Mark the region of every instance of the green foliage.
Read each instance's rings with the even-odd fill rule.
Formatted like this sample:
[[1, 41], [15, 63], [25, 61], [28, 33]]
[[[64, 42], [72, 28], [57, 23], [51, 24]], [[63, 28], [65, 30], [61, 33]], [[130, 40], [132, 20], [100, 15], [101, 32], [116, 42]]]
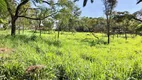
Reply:
[[102, 39], [98, 39], [94, 41], [95, 40], [93, 40], [90, 45], [90, 46], [94, 46], [98, 44], [107, 44], [107, 42]]
[[0, 18], [0, 23], [6, 23], [6, 21], [4, 21], [4, 20]]
[[6, 5], [4, 1], [5, 0], [1, 0], [0, 3], [0, 14], [6, 11], [7, 9], [6, 10]]
[[[14, 80], [15, 79], [19, 79], [23, 76], [24, 72], [23, 73], [24, 70], [22, 66], [22, 65], [15, 61], [11, 61], [10, 64], [7, 60], [7, 63], [5, 60], [5, 63], [0, 63], [1, 64], [2, 64], [0, 67], [0, 74], [2, 77], [2, 79], [9, 79]], [[0, 76], [0, 78], [1, 78], [1, 77]]]
[[140, 32], [141, 30], [142, 32], [142, 24], [139, 24], [136, 29], [136, 31]]
[[54, 26], [54, 21], [53, 20], [49, 18], [50, 19], [46, 19], [42, 21], [43, 24], [46, 30], [47, 27], [48, 30], [52, 30]]
[[118, 0], [102, 0], [103, 3], [105, 8], [104, 11], [105, 15], [108, 16], [112, 16], [112, 12], [115, 7], [116, 7], [117, 1]]

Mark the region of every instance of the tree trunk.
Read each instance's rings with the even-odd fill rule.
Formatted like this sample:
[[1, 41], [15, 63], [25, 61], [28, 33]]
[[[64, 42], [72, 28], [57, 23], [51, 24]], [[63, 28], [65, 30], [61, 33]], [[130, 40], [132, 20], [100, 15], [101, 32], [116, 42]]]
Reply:
[[12, 20], [11, 25], [12, 23], [11, 30], [11, 36], [15, 36], [16, 32], [16, 24], [15, 26], [17, 18], [13, 17]]
[[117, 32], [117, 39], [119, 36], [118, 37], [119, 33]]
[[125, 33], [124, 31], [125, 35], [125, 39], [127, 40], [127, 34], [126, 29], [128, 28], [125, 28]]
[[37, 31], [37, 27], [35, 25], [35, 29], [34, 33], [38, 32]]
[[125, 30], [125, 38], [127, 41], [127, 34]]
[[40, 38], [41, 36], [41, 20], [39, 20], [39, 24], [40, 34]]
[[20, 26], [19, 28], [19, 32], [18, 32], [20, 35]]
[[136, 37], [138, 33], [136, 29], [135, 33], [135, 37]]
[[109, 17], [106, 13], [107, 21], [107, 33], [108, 41], [108, 45], [110, 42], [110, 26]]
[[59, 40], [60, 31], [60, 27], [58, 27], [58, 38]]
[[24, 25], [23, 27], [23, 35], [24, 33]]

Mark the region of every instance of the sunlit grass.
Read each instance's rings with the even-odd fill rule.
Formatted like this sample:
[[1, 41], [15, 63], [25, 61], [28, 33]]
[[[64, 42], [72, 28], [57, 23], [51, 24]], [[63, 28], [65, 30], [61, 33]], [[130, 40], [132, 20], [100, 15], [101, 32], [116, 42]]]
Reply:
[[57, 32], [50, 34], [44, 34], [40, 37], [38, 32], [34, 34], [28, 31], [27, 30], [24, 34], [18, 35], [14, 37], [8, 36], [8, 32], [2, 31], [0, 33], [0, 47], [14, 49], [14, 52], [9, 53], [5, 54], [0, 54], [0, 76], [2, 76], [2, 78], [14, 80], [17, 79], [26, 79], [30, 77], [25, 77], [25, 71], [28, 66], [35, 65], [43, 65], [47, 67], [40, 73], [42, 75], [38, 78], [47, 79], [60, 79], [81, 80], [134, 80], [138, 80], [142, 79], [142, 63], [141, 65], [142, 59], [142, 38], [141, 36], [137, 36], [133, 38], [132, 39], [130, 34], [128, 40], [124, 40], [126, 39], [121, 37], [117, 38], [115, 35], [114, 39], [112, 35], [111, 40], [111, 42], [108, 46], [107, 41], [107, 37], [103, 34], [96, 34], [99, 38], [100, 39], [96, 39], [92, 34], [83, 32], [81, 33], [77, 33], [73, 34], [70, 32], [65, 32], [61, 34], [59, 40], [55, 37], [57, 37]]

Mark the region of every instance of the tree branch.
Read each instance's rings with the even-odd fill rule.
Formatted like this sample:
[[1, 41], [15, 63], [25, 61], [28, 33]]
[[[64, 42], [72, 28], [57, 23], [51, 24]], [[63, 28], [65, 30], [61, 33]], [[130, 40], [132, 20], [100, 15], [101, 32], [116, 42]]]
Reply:
[[19, 15], [20, 15], [25, 12], [25, 14], [28, 10], [28, 8], [25, 8], [24, 10], [19, 13]]
[[138, 21], [142, 22], [142, 20], [135, 17], [132, 17], [133, 19]]
[[7, 4], [7, 9], [11, 17], [15, 16], [14, 15], [13, 16], [12, 11], [9, 4], [7, 0], [5, 0], [6, 6]]
[[46, 3], [50, 5], [51, 4], [47, 1], [43, 1], [41, 2]]
[[138, 3], [142, 2], [142, 0], [140, 0], [135, 4], [140, 4]]
[[[47, 4], [50, 5], [52, 4], [49, 2], [47, 1], [42, 1], [42, 2]], [[55, 3], [56, 4], [53, 4], [51, 5], [57, 5], [59, 3]]]
[[30, 0], [25, 0], [22, 2], [17, 6], [15, 16], [18, 16], [20, 8], [28, 2]]
[[43, 20], [57, 13], [56, 11], [55, 13], [53, 13], [49, 15], [42, 18], [38, 17], [40, 18], [34, 18], [26, 16], [22, 15], [24, 16], [19, 16], [17, 17], [21, 17], [33, 20]]

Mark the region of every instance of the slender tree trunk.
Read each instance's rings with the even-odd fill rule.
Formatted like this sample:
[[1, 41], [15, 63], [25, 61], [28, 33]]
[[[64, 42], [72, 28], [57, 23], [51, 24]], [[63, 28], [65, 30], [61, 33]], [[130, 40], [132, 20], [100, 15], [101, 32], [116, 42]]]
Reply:
[[41, 20], [39, 20], [39, 24], [40, 34], [40, 38], [41, 36]]
[[125, 38], [127, 41], [127, 34], [125, 30]]
[[136, 29], [135, 33], [135, 37], [136, 37], [138, 33]]
[[58, 25], [58, 40], [60, 36], [59, 37], [60, 33], [60, 27]]
[[35, 25], [35, 29], [34, 33], [38, 32], [37, 31], [37, 27]]
[[19, 32], [18, 32], [20, 35], [20, 26], [19, 28]]
[[127, 29], [126, 27], [124, 31], [125, 35], [125, 39], [127, 40], [127, 33], [126, 29]]
[[118, 39], [118, 35], [119, 35], [117, 31], [117, 37]]
[[107, 33], [108, 41], [108, 45], [110, 42], [110, 26], [109, 17], [106, 13], [107, 21]]
[[24, 33], [24, 25], [23, 27], [23, 35]]
[[114, 38], [116, 33], [115, 32], [115, 31], [112, 32], [113, 36], [113, 40]]

